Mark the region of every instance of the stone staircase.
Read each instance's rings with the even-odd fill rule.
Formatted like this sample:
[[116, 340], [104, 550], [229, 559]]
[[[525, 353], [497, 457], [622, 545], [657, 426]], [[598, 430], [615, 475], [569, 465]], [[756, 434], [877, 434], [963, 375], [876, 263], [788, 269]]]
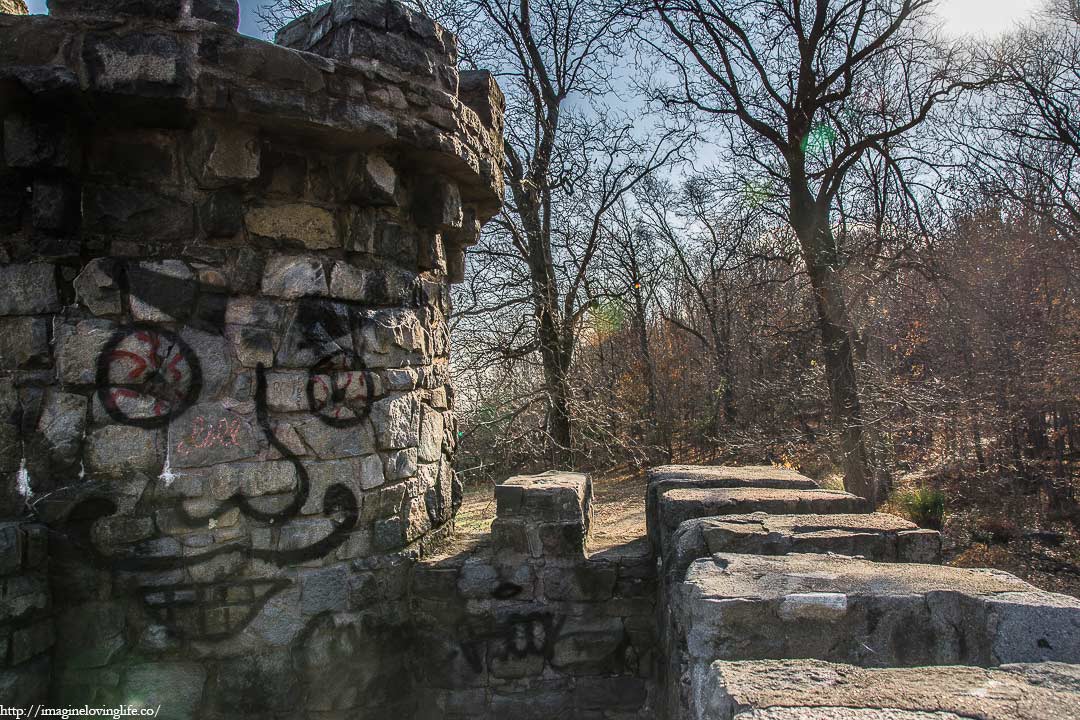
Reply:
[[891, 515], [869, 512], [862, 498], [818, 489], [810, 479], [784, 469], [666, 466], [649, 471], [647, 497], [649, 536], [659, 563], [659, 641], [666, 666], [660, 671], [658, 713], [670, 720], [954, 720], [1078, 720], [1080, 712], [1080, 644], [1080, 600], [1042, 591], [1005, 572], [940, 566], [940, 536]]

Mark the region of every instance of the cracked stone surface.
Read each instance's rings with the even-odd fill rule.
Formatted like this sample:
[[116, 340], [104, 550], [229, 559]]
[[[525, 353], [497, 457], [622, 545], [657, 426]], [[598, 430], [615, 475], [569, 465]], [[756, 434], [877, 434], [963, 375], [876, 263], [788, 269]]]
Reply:
[[710, 678], [702, 690], [699, 718], [711, 720], [901, 720], [957, 718], [978, 718], [982, 720], [1073, 720], [1080, 716], [1080, 667], [1056, 663], [1014, 664], [991, 669], [953, 666], [929, 668], [866, 668], [808, 660], [716, 662], [709, 669]]
[[680, 525], [665, 548], [665, 572], [669, 579], [682, 579], [689, 564], [695, 560], [716, 553], [775, 555], [811, 552], [815, 553], [830, 552], [845, 555], [865, 557], [874, 561], [940, 563], [941, 549], [940, 535], [935, 531], [920, 529], [912, 523], [890, 514], [880, 513], [824, 515], [819, 514], [775, 515], [762, 512], [752, 514], [712, 517], [688, 520]]

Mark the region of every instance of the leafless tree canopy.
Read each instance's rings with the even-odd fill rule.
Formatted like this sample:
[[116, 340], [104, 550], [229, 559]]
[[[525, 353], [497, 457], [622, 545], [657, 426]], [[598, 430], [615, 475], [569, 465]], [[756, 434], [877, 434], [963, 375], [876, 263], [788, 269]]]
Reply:
[[[487, 479], [554, 465], [601, 469], [668, 459], [785, 463], [820, 475], [843, 474], [849, 488], [884, 502], [899, 478], [956, 471], [986, 487], [1040, 495], [1053, 513], [1080, 521], [1074, 496], [1080, 408], [1080, 271], [1080, 12], [1074, 0], [1053, 0], [1033, 22], [992, 41], [942, 37], [927, 0], [432, 0], [423, 9], [457, 34], [463, 64], [493, 70], [507, 96], [506, 205], [469, 257], [467, 279], [455, 292], [454, 340], [465, 477]], [[310, 9], [308, 0], [281, 0], [263, 9], [268, 27]]]

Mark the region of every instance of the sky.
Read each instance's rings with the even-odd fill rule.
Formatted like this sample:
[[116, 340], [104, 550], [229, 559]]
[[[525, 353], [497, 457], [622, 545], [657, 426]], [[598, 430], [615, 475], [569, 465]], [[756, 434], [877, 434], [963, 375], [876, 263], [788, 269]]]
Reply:
[[[1031, 12], [1041, 4], [1042, 0], [940, 0], [939, 13], [942, 17], [944, 30], [955, 35], [971, 34], [982, 35], [995, 35], [1010, 28], [1013, 24], [1030, 16]], [[242, 15], [240, 31], [246, 34], [258, 37], [262, 37], [254, 12], [257, 7], [262, 4], [262, 0], [240, 0]], [[47, 13], [46, 0], [28, 0], [28, 5], [31, 13]]]

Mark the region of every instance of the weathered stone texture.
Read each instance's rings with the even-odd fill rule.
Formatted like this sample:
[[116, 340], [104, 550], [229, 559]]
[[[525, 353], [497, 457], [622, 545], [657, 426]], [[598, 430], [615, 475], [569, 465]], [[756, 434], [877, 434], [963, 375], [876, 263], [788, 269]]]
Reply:
[[698, 695], [707, 682], [713, 660], [776, 659], [802, 657], [877, 667], [962, 664], [982, 667], [1013, 662], [1075, 662], [1080, 651], [1080, 600], [1039, 591], [1007, 573], [926, 565], [877, 563], [834, 555], [795, 554], [776, 557], [718, 554], [693, 563], [670, 601], [673, 627], [669, 631], [668, 664], [682, 679], [682, 692], [669, 685], [669, 711], [679, 717], [678, 705], [699, 714]]
[[0, 17], [0, 75], [4, 76], [0, 182], [0, 520], [20, 518], [30, 506], [50, 524], [58, 627], [38, 567], [0, 557], [0, 697], [78, 706], [161, 702], [163, 717], [261, 717], [312, 712], [354, 717], [409, 717], [418, 707], [410, 674], [409, 571], [447, 538], [461, 489], [453, 469], [453, 408], [448, 391], [448, 274], [441, 257], [471, 243], [502, 201], [501, 107], [459, 99], [454, 38], [429, 20], [394, 3], [338, 1], [290, 29], [288, 48], [236, 35], [239, 5], [232, 0], [50, 0], [50, 16]]
[[913, 720], [927, 718], [935, 720], [977, 717], [984, 720], [1070, 720], [1080, 714], [1080, 670], [1076, 666], [1053, 663], [1006, 665], [996, 669], [965, 667], [866, 669], [811, 660], [714, 662], [703, 691], [700, 717], [712, 720], [774, 720], [810, 718], [822, 720], [873, 720]]
[[718, 553], [777, 555], [792, 553], [830, 553], [864, 557], [873, 561], [936, 564], [941, 562], [941, 537], [936, 531], [919, 529], [916, 525], [895, 516], [877, 513], [846, 515], [779, 515], [760, 512], [749, 515], [729, 515], [688, 520], [680, 524], [665, 548], [664, 562], [665, 574], [669, 581], [683, 580], [687, 568], [694, 560]]
[[650, 536], [656, 547], [668, 544], [671, 535], [681, 523], [687, 520], [704, 517], [743, 514], [760, 511], [778, 515], [860, 513], [869, 511], [869, 505], [864, 499], [844, 492], [815, 489], [789, 489], [746, 487], [726, 488], [678, 487], [661, 490], [654, 506], [655, 518], [649, 528]]

